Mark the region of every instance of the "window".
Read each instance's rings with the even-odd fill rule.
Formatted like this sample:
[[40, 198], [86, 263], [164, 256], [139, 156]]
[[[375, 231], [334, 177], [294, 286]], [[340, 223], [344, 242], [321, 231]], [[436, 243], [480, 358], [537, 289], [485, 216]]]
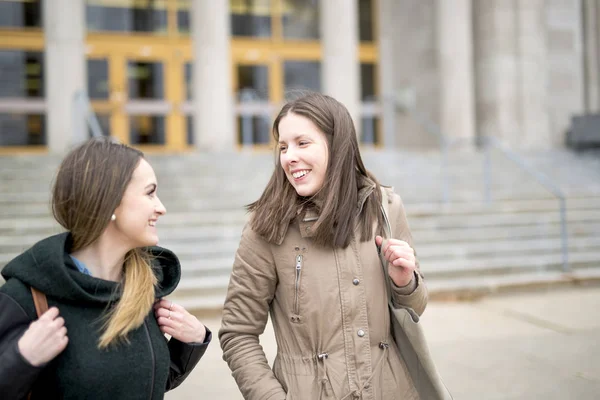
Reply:
[[114, 32], [129, 32], [162, 34], [166, 34], [168, 23], [168, 15], [165, 2], [159, 2], [151, 0], [87, 0], [86, 13], [87, 30], [91, 32], [105, 31]]
[[88, 94], [90, 99], [97, 100], [109, 100], [108, 65], [107, 59], [91, 59], [87, 61], [88, 89]]
[[319, 0], [284, 0], [283, 21], [283, 36], [287, 39], [310, 39], [312, 40], [320, 38], [319, 25]]
[[373, 20], [373, 0], [359, 0], [359, 37], [361, 42], [372, 42], [374, 39], [374, 34], [373, 30], [374, 25]]
[[232, 35], [237, 36], [262, 37], [267, 37], [271, 36], [271, 4], [270, 0], [230, 0], [231, 23]]
[[321, 91], [321, 73], [320, 62], [316, 61], [294, 61], [288, 60], [284, 62], [284, 89], [286, 93], [295, 92], [304, 90]]
[[42, 5], [40, 0], [0, 0], [0, 27], [5, 28], [42, 28]]

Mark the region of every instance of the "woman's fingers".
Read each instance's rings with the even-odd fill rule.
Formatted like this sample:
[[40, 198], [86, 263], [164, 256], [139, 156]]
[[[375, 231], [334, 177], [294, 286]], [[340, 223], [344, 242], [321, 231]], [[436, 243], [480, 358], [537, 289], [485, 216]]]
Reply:
[[400, 242], [402, 243], [389, 245], [384, 252], [384, 256], [388, 261], [393, 262], [396, 258], [400, 257], [405, 258], [410, 257], [414, 258], [414, 250], [405, 242]]
[[176, 339], [186, 343], [193, 342], [203, 342], [206, 331], [204, 326], [200, 321], [181, 306], [167, 299], [163, 299], [157, 301], [154, 307], [158, 324], [162, 332], [168, 334]]
[[59, 311], [56, 307], [52, 307], [36, 320], [32, 322], [21, 338], [19, 339], [18, 346], [21, 355], [34, 366], [39, 366], [51, 360], [63, 351], [68, 342], [67, 331], [64, 319], [59, 316]]
[[54, 321], [59, 314], [59, 311], [57, 307], [51, 307], [39, 317], [36, 321]]

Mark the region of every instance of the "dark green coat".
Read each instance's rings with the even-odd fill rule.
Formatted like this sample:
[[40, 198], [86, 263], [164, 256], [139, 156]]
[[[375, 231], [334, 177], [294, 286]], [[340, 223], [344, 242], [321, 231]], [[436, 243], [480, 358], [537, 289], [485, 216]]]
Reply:
[[[128, 341], [104, 350], [98, 350], [101, 323], [106, 310], [120, 298], [119, 284], [85, 275], [78, 271], [68, 254], [71, 247], [71, 236], [66, 233], [44, 239], [6, 265], [1, 274], [7, 281], [0, 289], [0, 398], [21, 398], [33, 389], [33, 399], [162, 399], [166, 391], [179, 385], [203, 355], [212, 336], [209, 330], [203, 344], [185, 344], [173, 339], [168, 342], [158, 327], [153, 311], [149, 309], [144, 324], [128, 335]], [[38, 368], [32, 366], [20, 356], [16, 343], [32, 321], [37, 318], [30, 290], [31, 285], [46, 294], [49, 307], [56, 306], [65, 320], [69, 342], [65, 350], [45, 366]], [[156, 258], [153, 267], [159, 282], [156, 298], [168, 296], [176, 287], [180, 278], [180, 265], [175, 255], [168, 250], [153, 246], [151, 251]]]

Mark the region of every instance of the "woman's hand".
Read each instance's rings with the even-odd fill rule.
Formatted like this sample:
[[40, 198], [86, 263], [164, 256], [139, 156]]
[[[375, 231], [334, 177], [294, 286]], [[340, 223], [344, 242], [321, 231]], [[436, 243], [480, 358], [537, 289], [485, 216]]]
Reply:
[[[388, 272], [392, 280], [396, 286], [401, 287], [408, 285], [414, 277], [414, 271], [416, 267], [416, 259], [414, 254], [414, 250], [407, 242], [396, 239], [389, 239], [382, 248], [381, 251], [387, 261], [388, 259]], [[377, 246], [382, 246], [383, 240], [382, 236], [376, 236], [375, 239]]]
[[65, 349], [68, 343], [67, 330], [64, 324], [65, 322], [63, 318], [59, 316], [59, 310], [55, 307], [51, 307], [35, 321], [33, 321], [18, 342], [18, 348], [22, 356], [33, 366], [38, 367], [52, 360]]
[[189, 313], [181, 306], [176, 304], [169, 300], [163, 299], [156, 302], [154, 306], [155, 315], [160, 329], [163, 333], [167, 334], [183, 343], [203, 343], [206, 335], [206, 328], [197, 318]]

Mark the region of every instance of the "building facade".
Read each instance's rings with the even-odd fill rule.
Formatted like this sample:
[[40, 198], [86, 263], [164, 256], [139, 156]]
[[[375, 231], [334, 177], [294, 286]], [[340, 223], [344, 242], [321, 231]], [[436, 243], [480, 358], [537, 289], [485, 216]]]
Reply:
[[562, 146], [571, 115], [597, 111], [600, 106], [599, 53], [599, 6], [595, 0], [0, 0], [0, 153], [62, 151], [87, 135], [85, 116], [88, 97], [103, 133], [148, 151], [173, 152], [193, 150], [230, 151], [244, 146], [269, 147], [271, 121], [285, 100], [309, 89], [333, 95], [347, 106], [355, 120], [362, 144], [389, 147], [435, 147], [437, 140], [416, 124], [414, 118], [399, 107], [408, 92], [415, 108], [435, 121], [446, 135], [469, 140], [481, 135], [495, 135], [515, 148], [549, 148]]

